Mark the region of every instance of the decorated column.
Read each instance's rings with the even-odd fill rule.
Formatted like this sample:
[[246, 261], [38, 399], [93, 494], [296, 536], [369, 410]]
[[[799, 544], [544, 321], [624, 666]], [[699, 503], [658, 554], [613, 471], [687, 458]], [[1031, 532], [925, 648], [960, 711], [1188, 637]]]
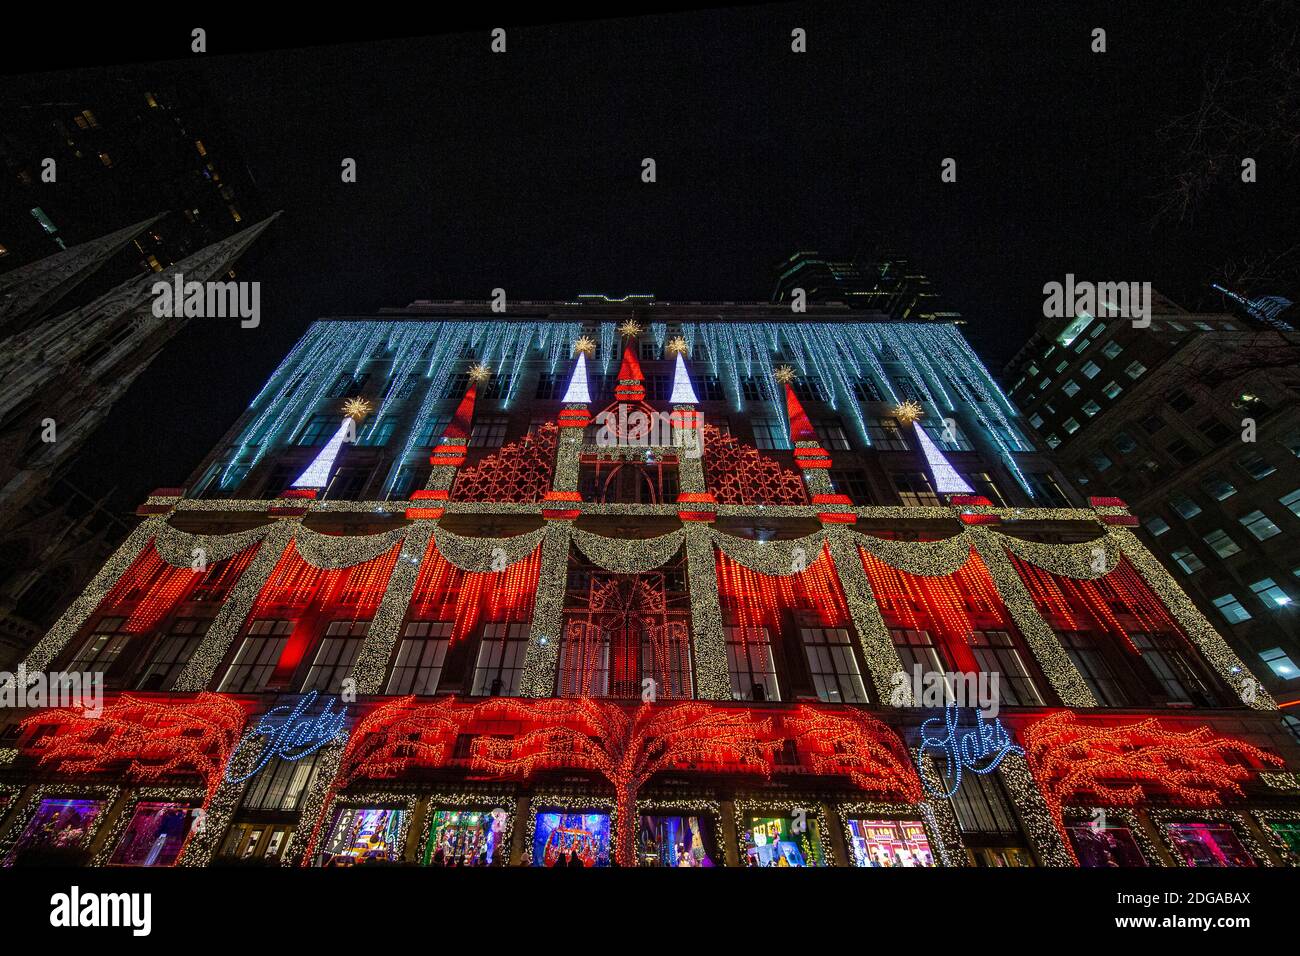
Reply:
[[586, 336], [581, 336], [574, 343], [575, 358], [573, 371], [562, 400], [563, 406], [558, 416], [559, 436], [551, 490], [546, 496], [546, 501], [580, 501], [580, 495], [578, 490], [581, 454], [585, 430], [592, 418], [589, 408], [591, 401], [587, 360], [595, 353], [595, 341]]
[[717, 578], [717, 567], [711, 531], [704, 520], [687, 518], [684, 522], [685, 541], [696, 681], [696, 697], [708, 700], [730, 700], [732, 695]]
[[302, 526], [298, 518], [280, 518], [266, 535], [258, 551], [227, 597], [201, 642], [172, 687], [175, 692], [198, 691], [206, 689], [215, 677], [218, 668], [248, 617], [258, 594], [262, 591], [285, 551]]
[[563, 626], [563, 608], [568, 570], [572, 524], [578, 512], [550, 512], [541, 551], [541, 562], [531, 628], [531, 634], [523, 666], [520, 694], [530, 697], [550, 697], [554, 695], [557, 665]]
[[[905, 672], [902, 663], [875, 598], [860, 557], [852, 529], [843, 524], [833, 524], [826, 527], [827, 540], [832, 560], [843, 588], [851, 619], [871, 677], [876, 699], [882, 706], [908, 706], [912, 703], [910, 681], [899, 686], [894, 675]], [[901, 698], [896, 696], [901, 689]]]
[[385, 593], [372, 619], [351, 675], [356, 681], [357, 695], [381, 694], [383, 690], [393, 650], [400, 636], [420, 571], [420, 566], [427, 552], [434, 522], [428, 519], [417, 519], [409, 526], [403, 540], [402, 548], [389, 579]]
[[968, 529], [978, 554], [991, 576], [1001, 599], [1016, 626], [1057, 695], [1065, 706], [1095, 707], [1100, 705], [1048, 622], [1042, 618], [1032, 597], [1008, 556], [1001, 542], [1001, 534], [981, 526], [973, 526]]
[[715, 496], [708, 491], [703, 473], [703, 420], [697, 407], [699, 401], [689, 377], [685, 359], [688, 348], [686, 340], [679, 336], [667, 343], [667, 352], [675, 357], [674, 372], [670, 397], [671, 409], [671, 424], [673, 445], [678, 448], [679, 504], [712, 504], [716, 502]]

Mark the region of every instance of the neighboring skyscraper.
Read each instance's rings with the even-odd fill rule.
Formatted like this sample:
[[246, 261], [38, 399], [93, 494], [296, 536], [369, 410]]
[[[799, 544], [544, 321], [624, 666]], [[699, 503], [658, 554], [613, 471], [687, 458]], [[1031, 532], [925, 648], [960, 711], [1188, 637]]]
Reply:
[[[137, 272], [160, 271], [270, 214], [235, 148], [210, 95], [197, 79], [170, 72], [165, 78], [148, 73], [109, 71], [89, 93], [83, 83], [68, 89], [56, 78], [27, 79], [26, 105], [0, 110], [0, 274], [166, 211], [166, 215], [137, 233], [124, 251], [101, 269], [98, 278], [87, 285], [89, 294], [97, 294]], [[47, 159], [54, 162], [51, 183]]]
[[1141, 517], [1143, 538], [1280, 701], [1300, 700], [1300, 405], [1300, 335], [1261, 317], [1188, 313], [1157, 294], [1150, 328], [1138, 328], [1128, 319], [1098, 320], [1087, 316], [1046, 322], [1006, 369], [1009, 394], [1049, 446], [1073, 483], [1093, 494], [1119, 496]]
[[803, 288], [807, 302], [841, 302], [851, 308], [879, 313], [898, 321], [952, 321], [960, 319], [960, 314], [948, 305], [928, 277], [916, 266], [911, 257], [879, 239], [858, 240], [851, 255], [830, 256], [814, 251], [799, 251], [779, 266], [772, 301], [783, 303], [791, 301], [796, 288]]
[[[31, 644], [82, 585], [91, 569], [126, 531], [121, 522], [106, 515], [98, 502], [87, 511], [87, 496], [62, 481], [87, 437], [100, 425], [119, 398], [188, 320], [184, 317], [160, 318], [152, 313], [152, 284], [170, 274], [137, 274], [84, 305], [61, 311], [65, 298], [74, 298], [80, 283], [92, 280], [98, 268], [151, 223], [147, 220], [0, 276], [0, 419], [0, 663]], [[174, 266], [189, 281], [203, 282], [227, 276], [238, 259], [273, 220], [269, 218], [194, 253]]]
[[[511, 863], [676, 866], [1265, 865], [1300, 851], [1300, 803], [1287, 790], [1300, 755], [1268, 694], [1242, 682], [1243, 664], [1131, 532], [1132, 516], [1106, 499], [1075, 508], [1042, 494], [1043, 459], [1018, 431], [1019, 416], [950, 322], [903, 323], [843, 306], [815, 306], [796, 318], [783, 305], [586, 299], [575, 303], [515, 302], [501, 315], [482, 302], [421, 302], [377, 315], [314, 323], [185, 488], [158, 489], [138, 510], [144, 520], [25, 661], [28, 670], [102, 673], [111, 695], [98, 721], [75, 709], [37, 711], [10, 733], [0, 781], [21, 794], [0, 831], [0, 862], [39, 861], [64, 851], [103, 863], [207, 865], [216, 855], [318, 865], [400, 860], [466, 866]], [[74, 833], [56, 798], [81, 780]], [[257, 743], [284, 720], [278, 754]], [[945, 712], [945, 688], [961, 689], [963, 706]], [[999, 711], [976, 730], [975, 704]]]

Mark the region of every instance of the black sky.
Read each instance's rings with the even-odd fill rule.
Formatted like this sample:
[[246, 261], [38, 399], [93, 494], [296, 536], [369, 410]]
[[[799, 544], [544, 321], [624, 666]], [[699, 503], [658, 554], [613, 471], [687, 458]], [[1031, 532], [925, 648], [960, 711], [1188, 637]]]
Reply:
[[[581, 292], [651, 292], [664, 299], [766, 299], [775, 265], [798, 248], [835, 251], [863, 228], [899, 237], [969, 322], [968, 335], [996, 373], [1041, 317], [1042, 285], [1072, 272], [1084, 278], [1150, 281], [1177, 300], [1191, 302], [1222, 258], [1294, 230], [1294, 173], [1266, 167], [1254, 188], [1228, 182], [1213, 211], [1188, 226], [1148, 228], [1161, 159], [1155, 129], [1200, 102], [1205, 64], [1236, 36], [1232, 5], [1051, 4], [1051, 12], [962, 4], [872, 2], [712, 9], [649, 17], [509, 28], [507, 55], [489, 53], [487, 31], [243, 55], [222, 55], [217, 29], [210, 54], [166, 67], [200, 72], [268, 203], [284, 210], [246, 277], [262, 280], [263, 324], [253, 332], [222, 322], [194, 325], [171, 343], [95, 437], [76, 479], [93, 487], [122, 486], [120, 506], [130, 508], [153, 486], [180, 483], [236, 417], [310, 321], [320, 315], [369, 311], [422, 298], [482, 298], [499, 285], [513, 298], [560, 299]], [[808, 53], [789, 52], [793, 27], [808, 30]], [[343, 157], [358, 160], [358, 183], [339, 182]], [[957, 158], [958, 183], [940, 182], [940, 161]], [[657, 160], [658, 183], [639, 181], [644, 156]], [[1091, 29], [1107, 29], [1107, 53], [1090, 52]]]

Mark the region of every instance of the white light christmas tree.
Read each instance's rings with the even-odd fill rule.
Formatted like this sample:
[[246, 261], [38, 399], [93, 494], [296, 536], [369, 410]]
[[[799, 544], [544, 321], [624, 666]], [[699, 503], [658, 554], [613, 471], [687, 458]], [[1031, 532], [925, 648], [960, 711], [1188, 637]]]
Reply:
[[920, 424], [916, 421], [914, 428], [920, 445], [934, 478], [936, 491], [945, 494], [974, 494], [973, 490], [947, 460]]
[[670, 400], [670, 404], [698, 404], [698, 399], [689, 378], [682, 354], [679, 352], [676, 356], [676, 360]]
[[296, 489], [313, 488], [324, 488], [328, 483], [337, 458], [345, 441], [355, 440], [357, 424], [368, 414], [371, 408], [370, 403], [362, 399], [350, 399], [344, 406], [345, 416], [336, 432], [291, 487]]
[[573, 374], [562, 401], [567, 404], [589, 404], [591, 400], [588, 383], [588, 377], [585, 352], [580, 351], [577, 356]]

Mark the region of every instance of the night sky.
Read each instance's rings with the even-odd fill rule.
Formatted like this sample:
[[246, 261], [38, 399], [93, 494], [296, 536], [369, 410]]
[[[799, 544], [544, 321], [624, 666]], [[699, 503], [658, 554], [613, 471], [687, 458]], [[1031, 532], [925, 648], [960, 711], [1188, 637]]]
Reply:
[[[863, 229], [900, 239], [968, 322], [967, 335], [997, 374], [1041, 317], [1042, 285], [1071, 273], [1096, 280], [1149, 281], [1177, 301], [1194, 305], [1223, 259], [1294, 234], [1295, 172], [1261, 154], [1260, 182], [1246, 187], [1232, 174], [1195, 221], [1149, 226], [1166, 159], [1154, 130], [1200, 103], [1207, 63], [1237, 42], [1246, 53], [1254, 42], [1224, 3], [1200, 13], [1170, 5], [1053, 4], [1051, 18], [975, 5], [872, 2], [730, 8], [607, 21], [509, 27], [509, 53], [490, 54], [487, 31], [233, 55], [223, 49], [270, 40], [229, 23], [210, 31], [210, 54], [167, 67], [200, 72], [269, 206], [285, 210], [243, 278], [261, 279], [263, 323], [251, 332], [230, 321], [199, 320], [169, 345], [92, 440], [73, 479], [87, 488], [122, 487], [114, 505], [129, 511], [152, 487], [180, 483], [238, 415], [312, 318], [406, 304], [416, 298], [484, 298], [498, 285], [514, 298], [564, 299], [580, 292], [649, 292], [665, 299], [766, 299], [776, 264], [798, 249], [841, 250]], [[159, 60], [186, 53], [187, 35], [160, 44]], [[357, 159], [359, 183], [340, 183], [340, 159]], [[790, 29], [808, 30], [808, 53], [790, 53]], [[957, 158], [958, 183], [940, 183], [940, 161]], [[1090, 52], [1091, 29], [1107, 28], [1108, 53]], [[657, 161], [658, 183], [640, 182], [642, 157]]]

